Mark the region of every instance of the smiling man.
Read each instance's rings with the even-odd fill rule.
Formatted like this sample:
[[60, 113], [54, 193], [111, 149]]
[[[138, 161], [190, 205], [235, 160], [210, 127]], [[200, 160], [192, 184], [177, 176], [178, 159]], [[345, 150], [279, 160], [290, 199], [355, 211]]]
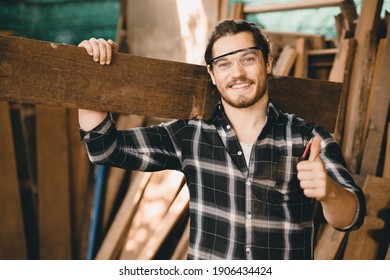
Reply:
[[[267, 80], [272, 71], [272, 60], [266, 35], [255, 24], [245, 21], [226, 20], [217, 24], [210, 38], [205, 54], [209, 74], [220, 95], [220, 101], [211, 120], [176, 120], [156, 126], [139, 128], [122, 131], [117, 130], [111, 114], [79, 109], [80, 132], [92, 162], [136, 170], [149, 171], [173, 169], [182, 171], [185, 175], [190, 195], [190, 243], [188, 259], [313, 259], [313, 205], [316, 200], [320, 202], [327, 222], [337, 229], [348, 231], [359, 228], [363, 222], [365, 211], [365, 199], [362, 191], [354, 182], [347, 170], [338, 145], [328, 133], [316, 125], [279, 110], [269, 97], [267, 89]], [[102, 64], [110, 64], [112, 51], [117, 46], [113, 41], [93, 38], [80, 43], [94, 59]], [[301, 157], [308, 145], [311, 155], [307, 158]]]

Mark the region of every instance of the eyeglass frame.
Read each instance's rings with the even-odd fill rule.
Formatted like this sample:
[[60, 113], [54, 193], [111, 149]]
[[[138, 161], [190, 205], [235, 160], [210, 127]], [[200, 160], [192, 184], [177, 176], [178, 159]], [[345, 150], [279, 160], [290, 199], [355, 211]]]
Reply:
[[208, 63], [209, 66], [212, 67], [212, 63], [216, 60], [222, 58], [226, 56], [232, 55], [237, 53], [254, 49], [255, 50], [261, 50], [262, 52], [262, 48], [258, 46], [252, 46], [254, 47], [250, 47], [237, 50], [220, 55], [209, 60]]

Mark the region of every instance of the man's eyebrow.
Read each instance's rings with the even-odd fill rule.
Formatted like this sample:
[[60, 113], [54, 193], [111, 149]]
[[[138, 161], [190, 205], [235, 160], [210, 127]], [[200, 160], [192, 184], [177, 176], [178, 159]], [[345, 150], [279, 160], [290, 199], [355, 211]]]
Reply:
[[239, 52], [252, 50], [257, 49], [261, 50], [261, 48], [257, 46], [255, 46], [253, 47], [245, 48], [237, 50], [227, 53], [221, 55], [213, 58], [209, 60], [209, 64], [213, 62], [218, 59], [223, 58], [227, 56], [235, 54]]

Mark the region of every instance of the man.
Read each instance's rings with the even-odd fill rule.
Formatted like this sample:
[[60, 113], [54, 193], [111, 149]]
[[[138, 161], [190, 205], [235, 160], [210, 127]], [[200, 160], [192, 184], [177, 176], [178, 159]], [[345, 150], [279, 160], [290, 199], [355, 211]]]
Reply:
[[[357, 228], [362, 224], [365, 213], [365, 200], [362, 191], [353, 181], [347, 170], [338, 145], [330, 135], [319, 127], [289, 114], [281, 112], [269, 98], [267, 88], [267, 77], [272, 72], [272, 59], [267, 38], [256, 25], [246, 21], [225, 20], [217, 24], [211, 36], [205, 54], [209, 74], [221, 97], [213, 117], [209, 120], [176, 120], [153, 127], [118, 131], [110, 114], [79, 109], [79, 118], [82, 136], [86, 144], [91, 161], [95, 163], [146, 171], [169, 169], [181, 170], [185, 175], [190, 194], [190, 240], [188, 259], [313, 259], [313, 205], [316, 199], [321, 203], [324, 216], [328, 223], [337, 229], [349, 231]], [[91, 39], [80, 43], [94, 59], [102, 64], [110, 64], [112, 51], [117, 45], [111, 41]], [[300, 160], [307, 145], [311, 145], [309, 158]]]

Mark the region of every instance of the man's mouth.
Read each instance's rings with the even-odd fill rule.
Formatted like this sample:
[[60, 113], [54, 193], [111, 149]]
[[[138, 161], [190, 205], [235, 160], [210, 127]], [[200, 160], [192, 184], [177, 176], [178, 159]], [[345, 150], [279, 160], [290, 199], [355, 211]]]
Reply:
[[230, 87], [230, 88], [235, 89], [243, 89], [248, 87], [252, 84], [248, 83], [233, 83], [235, 84], [231, 84]]

